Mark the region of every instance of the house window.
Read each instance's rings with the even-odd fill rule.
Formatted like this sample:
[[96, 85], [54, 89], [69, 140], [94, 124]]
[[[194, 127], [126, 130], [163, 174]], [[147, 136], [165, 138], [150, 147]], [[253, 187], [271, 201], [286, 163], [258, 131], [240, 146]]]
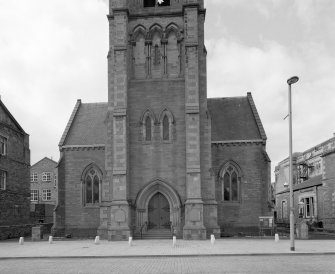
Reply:
[[42, 196], [43, 201], [50, 201], [51, 199], [51, 190], [49, 189], [43, 189]]
[[281, 213], [282, 219], [287, 219], [288, 214], [287, 209], [287, 201], [285, 200], [281, 202]]
[[0, 170], [0, 189], [2, 190], [6, 190], [6, 184], [7, 176], [7, 172], [2, 170]]
[[38, 201], [38, 190], [31, 190], [31, 196], [30, 200], [34, 202]]
[[6, 155], [7, 153], [7, 138], [4, 137], [0, 135], [0, 155]]
[[91, 168], [86, 174], [84, 181], [85, 189], [84, 187], [85, 197], [85, 204], [98, 204], [100, 201], [100, 192], [101, 176], [97, 171], [95, 168]]
[[170, 138], [170, 125], [169, 120], [166, 114], [163, 119], [163, 139], [164, 141], [168, 141]]
[[314, 197], [308, 197], [301, 199], [302, 204], [303, 202], [303, 206], [301, 212], [300, 212], [304, 218], [311, 218], [315, 216], [314, 207], [315, 202], [314, 201]]
[[42, 181], [50, 182], [51, 180], [51, 173], [49, 172], [43, 172], [42, 175]]
[[54, 187], [57, 187], [57, 175], [54, 175]]
[[239, 199], [240, 177], [239, 172], [235, 166], [231, 164], [227, 164], [220, 173], [221, 188], [222, 196], [222, 200], [225, 201], [239, 201]]
[[152, 124], [150, 116], [147, 116], [146, 120], [145, 121], [145, 140], [147, 141], [151, 141], [152, 133]]
[[30, 177], [30, 181], [33, 182], [37, 182], [38, 180], [38, 174], [36, 173], [31, 173]]

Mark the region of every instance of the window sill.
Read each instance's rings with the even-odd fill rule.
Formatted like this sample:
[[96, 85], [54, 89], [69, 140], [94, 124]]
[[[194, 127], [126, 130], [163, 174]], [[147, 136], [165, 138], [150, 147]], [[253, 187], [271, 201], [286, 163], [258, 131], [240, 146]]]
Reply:
[[93, 209], [100, 208], [100, 203], [96, 204], [85, 204], [84, 207], [86, 209]]
[[219, 203], [223, 205], [234, 206], [240, 206], [241, 204], [241, 202], [239, 201], [220, 201]]

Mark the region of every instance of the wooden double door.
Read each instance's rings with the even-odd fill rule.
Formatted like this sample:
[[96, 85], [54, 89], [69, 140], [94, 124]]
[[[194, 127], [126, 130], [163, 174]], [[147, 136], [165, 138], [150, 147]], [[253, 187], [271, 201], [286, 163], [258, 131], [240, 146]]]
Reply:
[[158, 191], [151, 199], [148, 206], [148, 229], [170, 229], [170, 206], [168, 201], [165, 197], [164, 195], [159, 192]]

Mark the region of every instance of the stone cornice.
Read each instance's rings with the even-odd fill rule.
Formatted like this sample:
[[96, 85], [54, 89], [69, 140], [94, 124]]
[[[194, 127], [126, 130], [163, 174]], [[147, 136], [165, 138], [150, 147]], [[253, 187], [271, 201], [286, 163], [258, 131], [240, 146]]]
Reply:
[[261, 139], [250, 139], [248, 140], [236, 140], [218, 141], [212, 141], [211, 144], [214, 145], [221, 145], [223, 146], [236, 145], [255, 144], [265, 144], [265, 140]]
[[105, 148], [105, 144], [94, 144], [92, 145], [68, 145], [60, 146], [60, 151], [77, 151], [82, 150], [80, 151], [87, 150], [104, 150]]

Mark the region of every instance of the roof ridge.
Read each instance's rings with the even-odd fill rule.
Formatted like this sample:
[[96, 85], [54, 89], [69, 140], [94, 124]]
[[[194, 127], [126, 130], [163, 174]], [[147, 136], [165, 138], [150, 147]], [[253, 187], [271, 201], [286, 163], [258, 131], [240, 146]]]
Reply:
[[67, 137], [69, 131], [72, 125], [74, 119], [80, 107], [81, 103], [81, 99], [78, 99], [71, 115], [69, 120], [63, 133], [60, 141], [58, 145], [58, 146], [62, 146], [64, 144], [65, 140]]
[[27, 134], [20, 125], [8, 109], [3, 102], [1, 98], [0, 99], [0, 104], [3, 108], [6, 113], [7, 113], [10, 118], [22, 133]]
[[267, 140], [267, 137], [263, 126], [259, 115], [255, 104], [252, 96], [251, 92], [247, 92], [247, 96], [248, 100], [249, 103], [255, 119], [260, 133], [261, 137], [263, 140]]
[[31, 169], [33, 167], [45, 159], [46, 159], [53, 162], [57, 165], [57, 162], [50, 158], [46, 156], [44, 157], [31, 166]]

